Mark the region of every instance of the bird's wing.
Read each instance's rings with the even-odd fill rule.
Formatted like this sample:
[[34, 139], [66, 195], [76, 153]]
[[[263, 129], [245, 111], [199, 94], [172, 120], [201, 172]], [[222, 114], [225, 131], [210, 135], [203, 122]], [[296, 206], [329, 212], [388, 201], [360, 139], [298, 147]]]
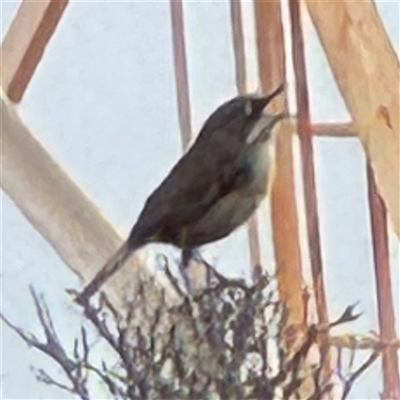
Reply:
[[245, 183], [251, 173], [251, 168], [245, 161], [245, 157], [240, 156], [243, 151], [243, 144], [234, 141], [234, 138], [229, 138], [229, 145], [220, 141], [224, 136], [215, 132], [214, 140], [207, 140], [196, 142], [189, 152], [184, 155], [161, 184], [148, 199], [142, 212], [132, 232], [133, 235], [143, 235], [148, 237], [155, 234], [162, 228], [167, 226], [179, 229], [200, 219], [222, 197], [235, 190], [239, 190]]

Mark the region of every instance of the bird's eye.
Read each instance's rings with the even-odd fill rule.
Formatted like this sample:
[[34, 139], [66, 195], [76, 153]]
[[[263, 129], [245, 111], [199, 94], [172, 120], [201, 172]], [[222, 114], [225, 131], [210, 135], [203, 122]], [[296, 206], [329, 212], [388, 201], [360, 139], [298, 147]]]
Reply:
[[253, 112], [252, 107], [252, 102], [249, 100], [245, 102], [244, 112], [246, 116], [250, 116], [252, 113]]

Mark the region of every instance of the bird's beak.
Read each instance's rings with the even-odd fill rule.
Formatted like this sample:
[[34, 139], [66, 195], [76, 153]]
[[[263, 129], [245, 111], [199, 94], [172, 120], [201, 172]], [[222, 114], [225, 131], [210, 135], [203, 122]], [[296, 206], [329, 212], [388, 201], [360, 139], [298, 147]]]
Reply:
[[267, 104], [273, 99], [279, 95], [283, 92], [284, 92], [285, 87], [284, 84], [282, 84], [276, 88], [272, 93], [266, 96], [267, 102]]
[[256, 113], [258, 111], [260, 114], [264, 109], [274, 98], [278, 96], [284, 91], [285, 87], [282, 83], [278, 88], [277, 88], [271, 93], [266, 96], [255, 99], [253, 103], [253, 109]]

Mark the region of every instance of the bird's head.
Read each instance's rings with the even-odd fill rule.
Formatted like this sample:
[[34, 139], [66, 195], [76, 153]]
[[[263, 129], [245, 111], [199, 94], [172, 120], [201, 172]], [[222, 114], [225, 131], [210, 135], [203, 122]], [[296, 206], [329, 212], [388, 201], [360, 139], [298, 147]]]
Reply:
[[250, 143], [256, 140], [266, 140], [277, 122], [290, 116], [285, 112], [275, 115], [266, 114], [262, 112], [268, 104], [283, 91], [284, 87], [282, 85], [272, 93], [266, 96], [245, 95], [236, 97], [224, 103], [215, 110], [206, 121], [200, 133], [200, 136], [218, 135], [225, 131], [228, 136], [234, 136], [237, 141]]

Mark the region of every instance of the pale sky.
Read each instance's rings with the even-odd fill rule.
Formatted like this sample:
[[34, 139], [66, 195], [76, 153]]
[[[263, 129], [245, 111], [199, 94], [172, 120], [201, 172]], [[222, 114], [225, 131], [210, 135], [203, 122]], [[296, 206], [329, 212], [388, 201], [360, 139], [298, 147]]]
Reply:
[[[18, 106], [21, 117], [51, 154], [92, 199], [123, 236], [127, 235], [148, 195], [162, 180], [181, 154], [178, 125], [168, 2], [71, 1], [26, 92], [23, 102]], [[346, 306], [359, 301], [363, 316], [346, 330], [365, 332], [377, 329], [375, 291], [366, 193], [365, 162], [362, 148], [357, 139], [318, 139], [314, 140], [323, 255], [330, 316], [338, 316]], [[68, 287], [77, 287], [78, 281], [41, 236], [33, 229], [6, 194], [2, 193], [2, 294], [2, 310], [11, 319], [28, 330], [39, 333], [28, 288], [29, 283], [44, 294], [53, 312], [59, 334], [70, 347], [79, 329], [80, 314], [63, 290]], [[184, 7], [193, 131], [197, 132], [205, 118], [223, 101], [235, 95], [235, 87], [228, 2], [189, 2]], [[68, 394], [36, 382], [28, 366], [32, 365], [52, 371], [55, 365], [36, 351], [28, 349], [6, 326], [2, 325], [2, 371], [0, 375], [3, 399], [36, 399], [69, 398]], [[317, 39], [311, 27], [307, 25], [307, 56], [312, 118], [316, 122], [345, 121], [349, 118]], [[240, 230], [210, 250], [220, 270], [231, 275], [245, 274], [248, 266], [248, 255], [245, 229]], [[399, 53], [399, 6], [397, 2], [377, 2], [378, 7], [395, 49]], [[379, 367], [365, 375], [353, 392], [353, 399], [378, 398], [379, 382]], [[267, 205], [259, 213], [267, 222], [263, 227], [264, 263], [272, 269], [273, 263]], [[399, 299], [399, 241], [391, 235], [391, 255], [395, 295]], [[6, 31], [20, 2], [2, 1], [2, 36]], [[257, 89], [254, 49], [247, 47], [251, 90]], [[246, 44], [252, 43], [252, 3], [245, 3]]]

